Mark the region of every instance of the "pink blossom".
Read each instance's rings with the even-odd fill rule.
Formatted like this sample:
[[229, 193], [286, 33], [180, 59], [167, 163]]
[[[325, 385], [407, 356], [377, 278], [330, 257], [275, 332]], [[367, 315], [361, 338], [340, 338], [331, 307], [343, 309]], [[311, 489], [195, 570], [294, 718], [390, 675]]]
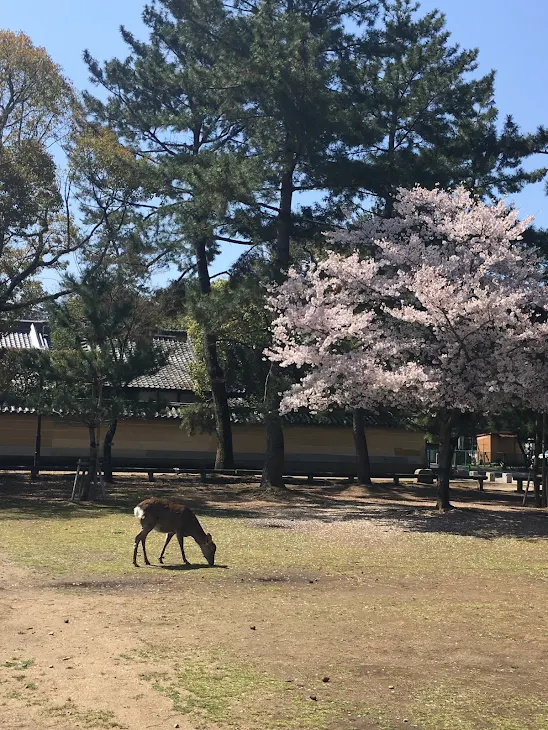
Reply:
[[[320, 411], [333, 407], [374, 409], [380, 405], [422, 408], [427, 411], [453, 410], [486, 412], [537, 399], [545, 368], [542, 363], [546, 350], [548, 325], [531, 318], [534, 307], [548, 311], [548, 292], [543, 280], [543, 266], [538, 252], [522, 245], [521, 238], [531, 220], [519, 221], [516, 210], [502, 202], [492, 206], [476, 200], [462, 188], [454, 192], [417, 188], [399, 191], [394, 218], [370, 220], [353, 231], [332, 235], [333, 243], [348, 245], [349, 254], [330, 253], [322, 262], [303, 270], [291, 269], [286, 282], [271, 293], [270, 306], [274, 313], [273, 343], [266, 355], [284, 367], [297, 366], [303, 373], [298, 383], [284, 396], [282, 406], [285, 411], [305, 407]], [[359, 254], [374, 247], [371, 259]]]

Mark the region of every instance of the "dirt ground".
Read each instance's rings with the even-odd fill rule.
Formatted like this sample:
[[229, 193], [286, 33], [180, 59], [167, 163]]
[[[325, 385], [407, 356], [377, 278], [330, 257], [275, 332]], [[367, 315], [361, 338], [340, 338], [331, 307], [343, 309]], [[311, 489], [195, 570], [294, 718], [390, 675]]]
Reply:
[[[203, 484], [167, 478], [150, 485], [131, 476], [121, 479], [107, 505], [75, 506], [68, 502], [70, 483], [54, 475], [32, 484], [22, 477], [0, 475], [4, 507], [0, 521], [0, 727], [20, 730], [119, 727], [134, 730], [153, 728], [309, 728], [377, 730], [411, 727], [427, 730], [519, 730], [548, 728], [548, 705], [545, 700], [548, 665], [548, 557], [546, 553], [547, 512], [521, 508], [518, 496], [507, 488], [481, 494], [465, 485], [455, 491], [455, 511], [439, 516], [432, 508], [432, 489], [405, 484], [397, 488], [383, 483], [368, 491], [342, 484], [294, 485], [286, 496], [266, 498], [251, 484]], [[218, 543], [217, 568], [207, 569], [196, 546], [188, 545], [191, 568], [184, 568], [173, 542], [164, 568], [158, 565], [159, 535], [147, 547], [155, 566], [132, 568], [131, 553], [136, 527], [131, 507], [148, 495], [176, 494], [192, 506]]]

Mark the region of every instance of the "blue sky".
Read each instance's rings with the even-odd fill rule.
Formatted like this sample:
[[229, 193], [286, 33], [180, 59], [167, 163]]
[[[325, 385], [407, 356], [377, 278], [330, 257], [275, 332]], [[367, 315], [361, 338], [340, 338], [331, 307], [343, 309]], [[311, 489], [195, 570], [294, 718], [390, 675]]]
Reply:
[[[438, 8], [447, 15], [447, 25], [455, 41], [465, 48], [480, 47], [480, 72], [485, 73], [492, 69], [497, 69], [496, 100], [502, 115], [511, 113], [524, 131], [534, 131], [539, 124], [548, 125], [548, 54], [545, 49], [548, 20], [548, 3], [544, 0], [523, 0], [519, 3], [499, 0], [422, 0], [422, 11]], [[125, 54], [125, 47], [119, 35], [119, 26], [123, 24], [138, 35], [142, 29], [140, 17], [142, 6], [141, 0], [96, 0], [92, 3], [69, 0], [18, 0], [3, 5], [0, 23], [3, 27], [26, 32], [36, 44], [44, 46], [55, 61], [60, 64], [79, 89], [88, 84], [86, 68], [82, 60], [82, 52], [86, 47], [99, 61]], [[542, 184], [529, 187], [514, 199], [523, 214], [534, 215], [539, 225], [548, 227], [548, 201]], [[219, 271], [225, 269], [242, 247], [227, 247], [218, 260]]]

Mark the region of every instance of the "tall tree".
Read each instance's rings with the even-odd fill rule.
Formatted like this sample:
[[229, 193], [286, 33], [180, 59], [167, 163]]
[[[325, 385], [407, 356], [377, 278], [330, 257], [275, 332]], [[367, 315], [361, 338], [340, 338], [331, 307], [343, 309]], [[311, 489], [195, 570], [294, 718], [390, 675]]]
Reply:
[[63, 174], [54, 162], [54, 151], [72, 154], [81, 150], [79, 141], [74, 145], [76, 127], [83, 124], [80, 107], [71, 85], [43, 48], [35, 47], [27, 35], [1, 30], [0, 35], [0, 315], [3, 321], [21, 314], [40, 303], [64, 295], [67, 290], [45, 291], [39, 280], [45, 273], [62, 271], [67, 264], [67, 257], [89, 246], [99, 247], [98, 241], [111, 215], [120, 209], [118, 200], [105, 201], [93, 220], [81, 220], [76, 225], [74, 209], [79, 205], [72, 192], [72, 174]]
[[[125, 61], [111, 60], [102, 67], [86, 53], [93, 81], [108, 91], [108, 100], [104, 103], [87, 95], [88, 110], [98, 120], [113, 127], [122, 143], [147, 164], [147, 172], [156, 196], [146, 203], [149, 222], [165, 231], [167, 237], [175, 241], [179, 252], [181, 272], [196, 274], [202, 296], [207, 299], [211, 293], [210, 263], [219, 251], [219, 242], [224, 239], [219, 230], [233, 202], [251, 194], [254, 163], [241, 154], [241, 130], [238, 112], [234, 111], [235, 95], [227, 78], [227, 70], [232, 68], [233, 27], [228, 21], [227, 11], [221, 0], [163, 0], [155, 5], [144, 8], [143, 19], [150, 33], [148, 42], [140, 42], [123, 28], [122, 35], [131, 52]], [[219, 361], [216, 332], [204, 329], [202, 345], [214, 404], [217, 436], [216, 467], [231, 467], [233, 463], [232, 435], [224, 374]]]
[[[245, 281], [239, 281], [234, 287], [229, 280], [217, 280], [212, 286], [212, 296], [205, 308], [202, 298], [194, 294], [193, 287], [189, 286], [186, 291], [184, 316], [174, 319], [176, 326], [184, 328], [194, 341], [200, 340], [206, 322], [217, 331], [221, 363], [225, 373], [229, 391], [249, 400], [257, 407], [262, 396], [265, 377], [269, 367], [264, 358], [263, 351], [269, 340], [269, 317], [266, 308], [266, 292], [260, 288], [256, 279], [250, 277]], [[193, 371], [196, 392], [208, 397], [209, 383], [206, 363], [201, 353], [197, 353], [197, 361]]]
[[[300, 236], [309, 236], [323, 226], [322, 215], [310, 208], [300, 210], [298, 195], [331, 188], [337, 142], [340, 138], [341, 111], [348, 99], [340, 91], [338, 72], [340, 56], [347, 52], [351, 36], [345, 31], [345, 23], [350, 20], [373, 23], [375, 16], [376, 2], [292, 0], [261, 0], [236, 3], [236, 11], [243, 20], [241, 55], [242, 92], [246, 101], [246, 113], [243, 132], [250, 148], [263, 164], [265, 182], [251, 206], [251, 240], [262, 239], [271, 251], [270, 280], [278, 285], [283, 281], [291, 261], [291, 242]], [[266, 455], [262, 478], [263, 487], [283, 487], [284, 442], [279, 409], [282, 378], [278, 365], [272, 362], [264, 387], [264, 414], [266, 433]], [[253, 223], [259, 220], [259, 230], [253, 230]]]
[[72, 88], [44, 49], [34, 46], [28, 36], [1, 29], [0, 39], [0, 314], [4, 315], [24, 309], [48, 298], [35, 277], [46, 270], [58, 268], [63, 256], [73, 250], [74, 243], [67, 234], [67, 224], [63, 217], [63, 201], [50, 148], [66, 134], [74, 104]]
[[[220, 363], [225, 374], [228, 393], [231, 397], [231, 414], [252, 409], [255, 414], [261, 414], [265, 379], [270, 367], [262, 352], [269, 341], [269, 317], [266, 307], [266, 291], [261, 288], [257, 277], [250, 277], [238, 281], [236, 285], [225, 279], [214, 282], [210, 299], [205, 304], [192, 282], [188, 282], [185, 288], [184, 302], [177, 305], [175, 318], [169, 319], [169, 325], [185, 329], [193, 342], [201, 341], [204, 327], [210, 326], [217, 332]], [[191, 435], [198, 433], [215, 433], [215, 423], [207, 368], [202, 352], [198, 351], [191, 369], [194, 393], [199, 399], [197, 403], [188, 405], [181, 409], [181, 426]]]
[[63, 295], [63, 291], [46, 292], [38, 279], [46, 272], [63, 270], [68, 256], [90, 244], [102, 228], [111, 210], [110, 206], [106, 207], [91, 225], [75, 225], [73, 210], [75, 203], [71, 194], [69, 180], [62, 188], [61, 175], [52, 156], [55, 149], [65, 148], [80, 117], [80, 110], [73, 89], [43, 48], [35, 47], [27, 35], [1, 30], [0, 35], [0, 315], [4, 321], [38, 304]]
[[[534, 137], [521, 133], [510, 116], [500, 126], [494, 99], [494, 72], [482, 77], [476, 76], [478, 49], [464, 50], [453, 44], [445, 23], [445, 16], [437, 11], [419, 14], [420, 5], [412, 0], [395, 0], [385, 3], [378, 27], [359, 38], [341, 66], [342, 85], [354, 102], [349, 105], [348, 122], [340, 150], [341, 188], [332, 195], [352, 207], [358, 203], [389, 218], [393, 213], [394, 199], [398, 189], [418, 184], [428, 187], [464, 185], [476, 195], [491, 198], [518, 191], [526, 184], [541, 179], [546, 170], [525, 170], [523, 160], [534, 152]], [[360, 435], [358, 462], [367, 475], [363, 440]], [[354, 433], [362, 434], [359, 411], [354, 411]]]

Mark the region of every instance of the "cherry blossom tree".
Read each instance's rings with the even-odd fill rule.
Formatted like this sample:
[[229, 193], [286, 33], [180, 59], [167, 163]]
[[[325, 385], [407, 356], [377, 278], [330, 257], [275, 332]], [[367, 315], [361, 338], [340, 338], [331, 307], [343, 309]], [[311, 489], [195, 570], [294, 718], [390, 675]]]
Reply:
[[332, 236], [339, 250], [347, 244], [350, 254], [331, 253], [324, 261], [301, 270], [292, 269], [286, 282], [272, 291], [270, 304], [276, 315], [273, 325], [273, 344], [266, 355], [284, 367], [298, 366], [303, 377], [284, 395], [282, 406], [286, 411], [307, 407], [316, 412], [334, 407], [375, 409], [381, 405], [414, 408], [435, 416], [439, 424], [440, 456], [438, 487], [438, 508], [450, 509], [451, 437], [460, 413], [489, 413], [528, 401], [535, 389], [548, 333], [548, 325], [541, 313], [548, 311], [548, 296], [541, 256], [520, 241], [531, 220], [519, 221], [517, 211], [503, 202], [488, 206], [461, 188], [453, 192], [417, 188], [399, 191], [394, 218], [366, 221], [354, 230]]

